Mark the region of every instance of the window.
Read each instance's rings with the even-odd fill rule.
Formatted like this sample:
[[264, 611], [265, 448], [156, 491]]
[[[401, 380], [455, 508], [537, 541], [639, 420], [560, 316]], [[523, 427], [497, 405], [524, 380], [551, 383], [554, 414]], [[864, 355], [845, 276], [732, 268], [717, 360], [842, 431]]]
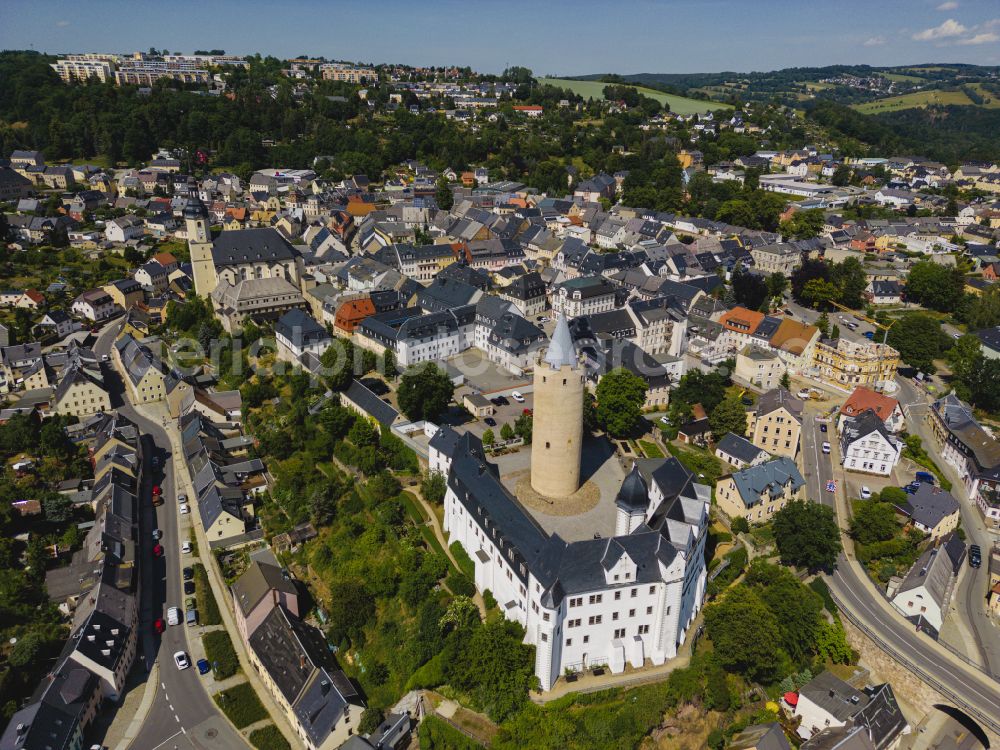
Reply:
[[649, 587], [649, 593], [650, 595], [655, 594], [656, 589], [654, 584]]
[[595, 595], [590, 595], [589, 600], [589, 604], [600, 604], [602, 601], [602, 594], [597, 594]]
[[625, 637], [625, 628], [618, 628], [620, 629], [615, 629], [613, 637], [616, 639], [623, 638]]
[[597, 625], [601, 624], [602, 620], [602, 615], [596, 615], [588, 617], [588, 625]]
[[547, 642], [548, 640], [548, 634], [546, 633], [542, 633], [541, 635], [541, 639], [543, 642]]
[[589, 635], [585, 635], [583, 638], [583, 643], [585, 644], [589, 643]]
[[581, 624], [581, 620], [579, 619], [572, 619], [568, 621], [567, 626], [568, 628], [572, 628], [577, 627]]
[[629, 612], [629, 617], [631, 618], [635, 616], [636, 609], [630, 609]]
[[577, 607], [582, 605], [582, 597], [577, 597], [575, 598], [571, 598], [569, 605], [571, 607]]
[[572, 640], [571, 638], [567, 638], [565, 644], [567, 647], [572, 646]]
[[644, 625], [640, 625], [638, 628], [638, 634], [640, 635], [644, 635], [649, 633], [649, 626], [650, 625], [646, 624]]
[[618, 613], [617, 611], [612, 614], [612, 619], [613, 621], [617, 621], [619, 618], [619, 611]]
[[543, 621], [547, 622], [550, 621], [550, 613], [546, 612], [544, 613], [543, 614]]
[[621, 591], [619, 590], [620, 591], [615, 591], [614, 596], [614, 600], [616, 601], [620, 600], [621, 596]]
[[631, 597], [633, 598], [637, 597], [638, 590], [637, 588], [633, 588], [631, 591]]

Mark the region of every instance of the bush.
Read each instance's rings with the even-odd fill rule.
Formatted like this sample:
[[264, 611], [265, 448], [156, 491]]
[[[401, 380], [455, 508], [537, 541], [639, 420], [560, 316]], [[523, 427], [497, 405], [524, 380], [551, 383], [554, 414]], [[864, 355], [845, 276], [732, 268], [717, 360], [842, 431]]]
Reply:
[[733, 534], [745, 533], [749, 533], [749, 523], [744, 517], [737, 517], [732, 520], [731, 527]]
[[458, 595], [471, 597], [475, 595], [475, 587], [471, 580], [463, 574], [458, 574], [452, 573], [447, 579], [447, 584], [453, 593]]
[[461, 544], [456, 541], [451, 544], [449, 548], [461, 571], [470, 581], [475, 579], [475, 568], [474, 563], [465, 551]]
[[384, 719], [384, 715], [381, 709], [374, 707], [368, 707], [363, 711], [358, 728], [358, 733], [367, 735], [377, 730]]
[[206, 626], [222, 624], [221, 615], [207, 576], [207, 572], [203, 564], [197, 563], [193, 565], [194, 579], [196, 586], [196, 600], [199, 613], [199, 623]]
[[216, 703], [219, 707], [239, 730], [269, 717], [267, 713], [253, 689], [247, 681], [213, 696]]
[[221, 680], [235, 675], [239, 669], [239, 661], [228, 633], [224, 630], [217, 630], [206, 633], [202, 638], [207, 660], [212, 663], [215, 678]]
[[478, 750], [482, 747], [471, 740], [441, 719], [434, 716], [429, 716], [420, 723], [418, 734], [420, 750]]
[[830, 613], [836, 617], [838, 611], [827, 584], [823, 578], [817, 577], [807, 584], [812, 590], [820, 596], [823, 601], [825, 609]]
[[491, 591], [487, 589], [483, 591], [483, 597], [487, 610], [491, 610], [497, 608], [497, 602]]
[[258, 750], [292, 750], [288, 742], [277, 727], [273, 725], [268, 725], [252, 731], [249, 737], [250, 743]]

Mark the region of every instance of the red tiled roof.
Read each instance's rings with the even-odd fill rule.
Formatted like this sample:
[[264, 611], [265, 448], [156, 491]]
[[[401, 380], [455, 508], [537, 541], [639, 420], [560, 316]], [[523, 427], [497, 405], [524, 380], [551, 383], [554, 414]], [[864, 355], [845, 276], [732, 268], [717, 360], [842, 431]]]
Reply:
[[841, 408], [840, 413], [846, 416], [854, 417], [870, 408], [878, 417], [884, 421], [891, 415], [898, 405], [897, 400], [863, 387], [857, 387]]

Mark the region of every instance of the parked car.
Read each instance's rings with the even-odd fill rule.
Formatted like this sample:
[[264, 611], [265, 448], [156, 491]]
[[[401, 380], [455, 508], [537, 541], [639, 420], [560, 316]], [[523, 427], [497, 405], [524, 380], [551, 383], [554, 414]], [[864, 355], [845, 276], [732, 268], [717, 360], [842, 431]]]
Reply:
[[196, 664], [198, 671], [200, 675], [204, 675], [208, 673], [211, 669], [211, 665], [207, 659], [202, 658], [197, 661]]
[[511, 396], [516, 402], [521, 403], [525, 403], [525, 397], [518, 391], [512, 391]]
[[861, 486], [859, 494], [861, 499], [866, 500], [872, 498], [872, 491], [866, 486]]
[[797, 397], [801, 399], [810, 399], [810, 391], [807, 387], [797, 392]]
[[158, 496], [162, 495], [162, 490], [159, 485], [154, 485], [152, 489], [152, 493], [154, 496]]
[[934, 484], [936, 480], [935, 476], [931, 472], [919, 471], [915, 473], [915, 482], [921, 483]]
[[178, 502], [182, 504], [187, 502], [187, 498], [188, 499], [186, 494], [183, 493], [178, 496]]
[[190, 667], [190, 662], [187, 654], [183, 651], [179, 651], [174, 654], [174, 660], [178, 670], [183, 670]]
[[190, 541], [184, 541], [181, 546], [181, 550], [183, 554], [188, 554], [192, 552], [192, 545]]
[[495, 397], [491, 399], [490, 398], [491, 403], [495, 406], [498, 406], [502, 405], [502, 401], [501, 403], [500, 397]]
[[153, 550], [152, 550], [154, 557], [159, 558], [163, 556], [164, 550], [161, 544], [158, 543], [153, 546]]
[[185, 503], [181, 503], [179, 507], [179, 510], [180, 514], [188, 514], [190, 511], [189, 506]]
[[662, 424], [669, 425], [671, 424], [670, 419], [666, 416], [662, 416], [658, 419]]
[[186, 612], [186, 622], [188, 626], [196, 626], [198, 623], [198, 618], [196, 609], [190, 607]]
[[874, 332], [872, 331], [867, 331], [863, 333], [863, 336], [870, 341], [874, 339]]
[[182, 571], [183, 579], [186, 581], [193, 580], [194, 574], [192, 567], [184, 567]]
[[496, 420], [491, 417], [486, 417], [484, 420], [485, 424], [489, 426], [490, 427], [495, 427], [498, 425], [497, 424]]
[[820, 431], [825, 434], [828, 430], [828, 428], [826, 424], [820, 424]]
[[155, 540], [159, 540], [162, 536], [162, 530], [158, 528], [157, 528], [153, 530], [152, 534], [152, 538]]
[[825, 454], [830, 454], [831, 452], [831, 446], [829, 442], [823, 442], [822, 447], [822, 452]]
[[981, 566], [981, 549], [979, 545], [971, 545], [969, 549], [969, 563], [971, 567], [978, 568]]
[[509, 401], [506, 397], [502, 396], [498, 396], [496, 400], [497, 400], [498, 405], [509, 405]]
[[195, 584], [192, 580], [188, 580], [183, 582], [183, 590], [186, 595], [191, 595], [195, 594], [196, 589]]
[[171, 626], [178, 625], [180, 621], [180, 612], [179, 608], [175, 607], [169, 607], [167, 615], [167, 623]]
[[526, 408], [522, 410], [522, 414], [528, 416], [533, 416], [533, 409], [529, 408]]
[[153, 623], [153, 627], [154, 633], [159, 634], [163, 633], [165, 629], [165, 624], [163, 618], [156, 618]]

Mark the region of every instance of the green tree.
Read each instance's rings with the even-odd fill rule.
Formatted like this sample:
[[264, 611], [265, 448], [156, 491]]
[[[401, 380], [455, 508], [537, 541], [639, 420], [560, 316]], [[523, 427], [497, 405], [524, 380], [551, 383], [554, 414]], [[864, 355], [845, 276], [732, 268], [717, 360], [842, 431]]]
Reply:
[[951, 268], [929, 261], [922, 261], [913, 265], [907, 276], [905, 287], [907, 300], [918, 302], [925, 307], [942, 312], [954, 312], [958, 307], [964, 293], [964, 277], [960, 269], [956, 267]]
[[830, 321], [827, 313], [823, 312], [816, 321], [816, 325], [823, 337], [828, 337], [830, 332]]
[[424, 474], [421, 483], [421, 493], [426, 501], [436, 504], [441, 504], [445, 497], [447, 486], [445, 475], [440, 472], [434, 471], [429, 471]]
[[790, 377], [787, 371], [782, 374], [779, 383], [780, 387], [786, 390], [791, 390], [791, 382]]
[[523, 414], [515, 420], [514, 430], [516, 434], [524, 440], [525, 444], [529, 444], [532, 442], [533, 420], [533, 416], [529, 414]]
[[399, 406], [409, 419], [416, 421], [421, 420], [437, 421], [446, 410], [454, 395], [454, 385], [443, 370], [429, 362], [419, 368], [412, 369], [403, 374], [397, 392]]
[[643, 379], [624, 368], [615, 368], [608, 372], [601, 378], [595, 391], [596, 405], [596, 417], [599, 425], [613, 437], [619, 438], [628, 435], [640, 419], [642, 406], [645, 402], [648, 385]]
[[476, 604], [470, 597], [458, 595], [452, 599], [439, 623], [442, 631], [446, 633], [455, 630], [463, 630], [470, 631], [476, 626], [480, 624], [480, 612]]
[[747, 308], [753, 310], [759, 310], [771, 296], [768, 283], [763, 277], [738, 265], [732, 276], [732, 288], [735, 301]]
[[494, 445], [496, 441], [495, 435], [492, 429], [488, 428], [484, 431], [481, 439], [483, 446], [488, 448]]
[[901, 359], [907, 364], [925, 373], [933, 373], [936, 369], [933, 361], [941, 356], [942, 334], [939, 322], [931, 316], [923, 313], [904, 314], [888, 331], [887, 343], [900, 352]]
[[780, 230], [782, 234], [786, 239], [790, 238], [799, 240], [817, 237], [821, 232], [825, 223], [824, 213], [822, 209], [797, 210], [787, 221], [781, 223]]
[[362, 634], [363, 628], [371, 622], [375, 615], [375, 600], [365, 585], [361, 581], [341, 580], [333, 583], [330, 587], [330, 607], [327, 633], [334, 644], [345, 638], [353, 640]]
[[368, 706], [362, 713], [358, 728], [359, 734], [367, 735], [377, 730], [380, 725], [384, 720], [384, 714], [381, 709], [373, 706]]
[[953, 375], [960, 380], [967, 382], [972, 377], [975, 370], [981, 363], [982, 349], [980, 338], [973, 334], [966, 334], [957, 340], [954, 345], [946, 354], [946, 358], [951, 366]]
[[835, 186], [842, 187], [848, 185], [851, 179], [852, 171], [849, 166], [842, 164], [836, 167], [831, 178], [831, 183]]
[[813, 571], [832, 569], [842, 548], [839, 529], [831, 507], [815, 502], [794, 500], [778, 511], [773, 518], [772, 528], [782, 563], [804, 568]]
[[968, 385], [970, 392], [970, 399], [974, 405], [987, 411], [992, 412], [1000, 411], [1000, 360], [982, 357], [968, 380]]
[[775, 634], [780, 633], [780, 625], [774, 615], [755, 590], [746, 586], [738, 586], [728, 591], [719, 601], [707, 605], [704, 609], [704, 619], [707, 633], [712, 642], [715, 655], [726, 669], [752, 680], [768, 683], [780, 679], [787, 657], [775, 642]]
[[730, 397], [719, 403], [709, 415], [709, 422], [715, 441], [720, 440], [726, 433], [731, 432], [739, 436], [745, 435], [747, 428], [747, 413], [739, 397]]
[[475, 629], [464, 650], [461, 658], [452, 665], [451, 683], [457, 688], [470, 694], [478, 706], [482, 707], [493, 721], [500, 722], [514, 715], [528, 703], [528, 691], [538, 684], [534, 672], [534, 648], [522, 644], [523, 631], [517, 623], [498, 617]]
[[504, 423], [501, 428], [500, 433], [501, 438], [505, 441], [513, 439], [515, 435], [513, 427], [508, 423]]
[[450, 211], [453, 206], [454, 198], [452, 190], [446, 178], [442, 174], [437, 183], [435, 197], [438, 208], [444, 211]]
[[861, 544], [869, 544], [891, 540], [901, 529], [896, 521], [896, 511], [890, 503], [871, 500], [860, 500], [854, 503], [853, 514], [850, 526], [850, 535]]
[[779, 272], [774, 272], [768, 276], [767, 280], [768, 294], [773, 298], [781, 298], [789, 285], [788, 278], [783, 274]]

